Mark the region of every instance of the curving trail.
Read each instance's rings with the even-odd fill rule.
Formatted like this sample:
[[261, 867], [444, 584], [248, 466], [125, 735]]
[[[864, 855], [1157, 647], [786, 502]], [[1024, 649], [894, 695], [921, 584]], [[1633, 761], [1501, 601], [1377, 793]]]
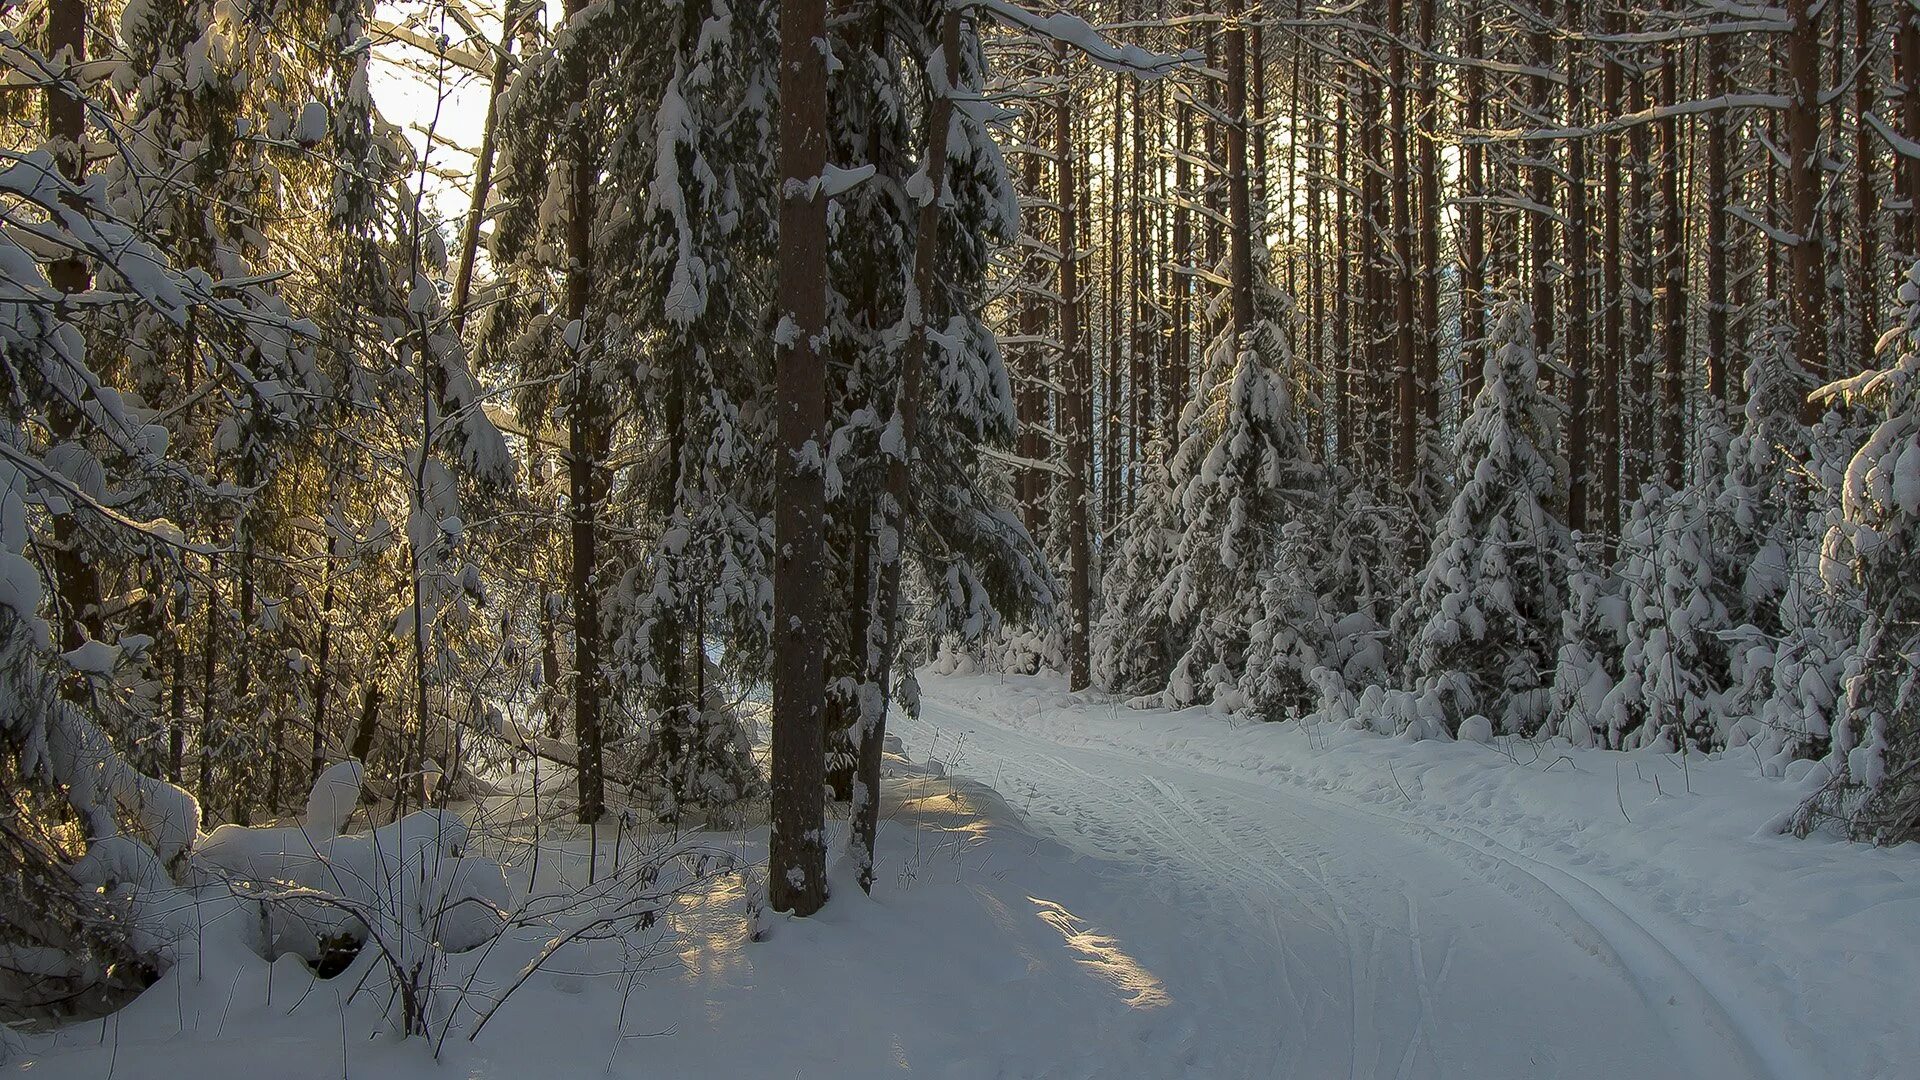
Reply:
[[1315, 1078], [1582, 1078], [1729, 1080], [1776, 1077], [1748, 1032], [1660, 938], [1579, 879], [1513, 852], [1486, 836], [1432, 829], [1409, 817], [1337, 802], [1297, 788], [1220, 775], [1111, 746], [1069, 745], [1049, 739], [1043, 726], [1015, 725], [941, 699], [931, 686], [920, 717], [892, 721], [915, 757], [940, 757], [955, 774], [990, 787], [1044, 835], [1100, 863], [1106, 910], [1079, 912], [1160, 981], [1166, 1000], [1142, 1021], [1154, 1052], [1140, 1058], [1142, 1070], [1200, 1076]]

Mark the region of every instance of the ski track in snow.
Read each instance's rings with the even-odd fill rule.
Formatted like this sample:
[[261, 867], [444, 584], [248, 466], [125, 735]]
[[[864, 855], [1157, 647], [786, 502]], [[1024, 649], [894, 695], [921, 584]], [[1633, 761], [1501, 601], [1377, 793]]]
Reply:
[[[897, 717], [893, 725], [916, 755], [945, 755], [954, 771], [994, 789], [1041, 833], [1082, 855], [1103, 861], [1114, 908], [1093, 918], [1164, 980], [1174, 1008], [1154, 1023], [1192, 1034], [1181, 1061], [1186, 1075], [1379, 1078], [1462, 1077], [1780, 1080], [1809, 1075], [1755, 1017], [1741, 1017], [1687, 962], [1687, 951], [1618, 907], [1601, 888], [1507, 848], [1484, 833], [1349, 804], [1284, 783], [1255, 782], [1109, 747], [1067, 744], [972, 708], [940, 700], [938, 684], [929, 684], [921, 718]], [[1168, 904], [1185, 923], [1165, 926]]]

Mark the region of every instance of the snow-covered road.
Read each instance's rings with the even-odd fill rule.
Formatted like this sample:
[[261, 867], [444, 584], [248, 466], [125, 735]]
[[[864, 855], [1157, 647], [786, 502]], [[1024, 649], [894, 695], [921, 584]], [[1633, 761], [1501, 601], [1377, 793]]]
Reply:
[[1424, 827], [1417, 819], [1154, 754], [1151, 745], [1093, 745], [1080, 732], [1054, 739], [1043, 722], [1019, 723], [961, 700], [943, 700], [937, 680], [929, 682], [921, 716], [893, 721], [913, 757], [945, 761], [954, 773], [994, 789], [1038, 831], [1101, 864], [1107, 910], [1080, 911], [1162, 987], [1142, 1042], [1159, 1044], [1140, 1063], [1178, 1061], [1187, 1074], [1232, 1077], [1695, 1078], [1786, 1077], [1795, 1072], [1651, 931], [1580, 880], [1477, 835]]

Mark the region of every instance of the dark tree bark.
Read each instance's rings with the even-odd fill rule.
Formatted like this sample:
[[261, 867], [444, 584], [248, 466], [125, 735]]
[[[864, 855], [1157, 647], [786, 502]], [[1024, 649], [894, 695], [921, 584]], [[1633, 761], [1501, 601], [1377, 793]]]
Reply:
[[[1131, 135], [1132, 173], [1131, 233], [1132, 243], [1131, 331], [1134, 462], [1145, 463], [1152, 425], [1157, 421], [1155, 343], [1149, 313], [1153, 288], [1151, 274], [1156, 244], [1148, 213], [1148, 180], [1144, 99], [1138, 79], [1131, 84], [1132, 113], [1135, 120]], [[1130, 484], [1129, 509], [1133, 498]], [[1137, 482], [1138, 469], [1133, 478]]]
[[[1487, 152], [1484, 144], [1470, 138], [1460, 149], [1464, 201], [1461, 207], [1461, 376], [1463, 404], [1470, 403], [1478, 393], [1483, 372], [1480, 349], [1486, 334], [1487, 248], [1486, 213], [1482, 200], [1488, 195]], [[1463, 125], [1469, 132], [1486, 129], [1486, 75], [1478, 65], [1468, 65], [1461, 74], [1462, 96], [1460, 105]], [[1478, 4], [1461, 4], [1461, 50], [1465, 57], [1480, 57], [1484, 50], [1482, 13]]]
[[[1392, 431], [1397, 412], [1393, 400], [1392, 366], [1393, 324], [1392, 268], [1386, 254], [1394, 245], [1385, 162], [1385, 125], [1363, 122], [1360, 127], [1361, 202], [1358, 243], [1363, 262], [1358, 315], [1361, 365], [1357, 422], [1360, 429], [1361, 457], [1368, 482], [1377, 488], [1392, 477]], [[1383, 96], [1378, 75], [1362, 69], [1357, 112], [1361, 118], [1378, 118]]]
[[[86, 130], [85, 97], [61, 87], [50, 87], [44, 96], [45, 126], [59, 172], [70, 182], [81, 183], [86, 172], [83, 145]], [[46, 6], [46, 54], [71, 77], [88, 60], [86, 36], [87, 0], [49, 0]], [[82, 292], [90, 286], [90, 271], [82, 258], [74, 257], [54, 261], [49, 268], [50, 283], [63, 294]]]
[[775, 471], [775, 551], [773, 651], [772, 818], [769, 878], [769, 908], [806, 917], [819, 909], [826, 900], [823, 781], [823, 626], [821, 616], [824, 497], [823, 451], [827, 421], [825, 364], [822, 348], [827, 312], [827, 202], [817, 186], [827, 163], [828, 133], [825, 0], [780, 0], [779, 225], [779, 328], [775, 333], [779, 462]]
[[[1627, 498], [1624, 464], [1626, 435], [1620, 406], [1624, 340], [1624, 272], [1622, 250], [1623, 189], [1620, 135], [1609, 132], [1602, 140], [1602, 241], [1601, 354], [1596, 369], [1601, 414], [1600, 505], [1604, 534], [1611, 538], [1619, 535], [1622, 508]], [[1617, 116], [1624, 110], [1623, 70], [1614, 45], [1602, 45], [1604, 115]], [[1604, 31], [1615, 35], [1623, 30], [1617, 7], [1604, 5], [1601, 20]]]
[[1418, 380], [1420, 397], [1420, 423], [1422, 432], [1437, 430], [1439, 420], [1439, 371], [1441, 238], [1440, 233], [1441, 180], [1438, 146], [1439, 130], [1437, 66], [1431, 58], [1439, 44], [1436, 37], [1437, 0], [1418, 0], [1416, 33], [1422, 57], [1416, 101], [1419, 127], [1416, 168], [1418, 178], [1419, 284]]
[[[1109, 186], [1106, 191], [1107, 254], [1106, 341], [1107, 368], [1104, 382], [1102, 531], [1113, 528], [1120, 519], [1122, 477], [1126, 470], [1122, 462], [1121, 383], [1124, 333], [1122, 329], [1122, 284], [1124, 280], [1124, 253], [1122, 245], [1125, 191], [1125, 131], [1124, 98], [1126, 74], [1115, 72], [1113, 79], [1112, 111], [1109, 118], [1110, 136]], [[1132, 119], [1137, 128], [1138, 116]]]
[[899, 638], [899, 601], [904, 537], [913, 519], [913, 493], [910, 481], [911, 461], [917, 447], [918, 403], [921, 361], [928, 348], [927, 329], [932, 314], [927, 310], [938, 284], [941, 210], [937, 196], [946, 186], [948, 134], [953, 121], [953, 95], [959, 88], [961, 14], [951, 8], [942, 20], [942, 64], [946, 85], [936, 87], [929, 110], [925, 172], [930, 196], [918, 207], [912, 288], [917, 301], [909, 306], [907, 339], [903, 347], [894, 407], [901, 434], [902, 450], [888, 459], [881, 509], [882, 529], [890, 530], [897, 542], [879, 545], [882, 552], [867, 630], [858, 747], [858, 779], [854, 790], [853, 843], [861, 889], [870, 893], [874, 879], [874, 845], [877, 832], [882, 753], [891, 689], [891, 675]]
[[[100, 609], [101, 585], [97, 563], [84, 548], [87, 540], [75, 508], [54, 516], [53, 566], [57, 607], [57, 634], [62, 650], [76, 648], [87, 639], [100, 637], [105, 626]], [[59, 172], [69, 181], [78, 186], [85, 178], [86, 105], [84, 95], [54, 86], [45, 93], [45, 129]], [[85, 0], [50, 0], [46, 9], [46, 53], [72, 80], [88, 59], [86, 35], [87, 11]], [[63, 295], [77, 294], [91, 288], [91, 271], [83, 258], [76, 256], [52, 261], [48, 274], [49, 283]], [[50, 420], [55, 441], [66, 442], [79, 436], [79, 417], [73, 409], [63, 407], [52, 410]], [[90, 691], [83, 680], [69, 680], [62, 686], [69, 696], [83, 697]]]
[[[1729, 339], [1732, 300], [1729, 285], [1729, 208], [1731, 204], [1730, 152], [1730, 122], [1724, 109], [1708, 114], [1706, 143], [1705, 224], [1705, 360], [1707, 392], [1716, 403], [1726, 401], [1728, 358], [1733, 352]], [[1728, 93], [1731, 83], [1726, 41], [1720, 36], [1711, 36], [1705, 42], [1707, 96], [1718, 97]]]
[[[1554, 249], [1553, 197], [1556, 185], [1552, 143], [1542, 142], [1531, 149], [1534, 156], [1530, 175], [1533, 210], [1529, 227], [1534, 344], [1542, 359], [1550, 357], [1555, 334], [1553, 263]], [[1538, 70], [1546, 73], [1555, 67], [1554, 35], [1551, 29], [1557, 18], [1553, 0], [1541, 0], [1532, 36], [1533, 60]], [[1553, 109], [1553, 83], [1544, 73], [1532, 77], [1532, 106], [1541, 124], [1551, 124]]]
[[1418, 385], [1415, 322], [1415, 228], [1411, 211], [1410, 120], [1408, 108], [1409, 81], [1406, 37], [1405, 0], [1388, 0], [1389, 67], [1388, 86], [1392, 176], [1389, 181], [1392, 221], [1392, 349], [1395, 386], [1394, 478], [1402, 487], [1413, 484], [1418, 440]]
[[[1591, 466], [1589, 277], [1586, 143], [1582, 138], [1569, 139], [1567, 148], [1566, 223], [1564, 228], [1566, 273], [1566, 362], [1569, 370], [1567, 435], [1568, 455], [1567, 522], [1572, 531], [1583, 532], [1587, 529]], [[1585, 17], [1582, 0], [1565, 0], [1566, 26], [1577, 36], [1569, 41], [1566, 57], [1567, 82], [1566, 95], [1567, 124], [1577, 127], [1585, 122], [1584, 87], [1586, 71], [1584, 55], [1577, 42]]]
[[1230, 317], [1235, 349], [1244, 343], [1253, 326], [1254, 310], [1251, 246], [1251, 207], [1248, 168], [1247, 34], [1241, 22], [1244, 0], [1226, 0], [1227, 29], [1225, 35], [1226, 176], [1228, 189]]
[[[1910, 139], [1920, 132], [1920, 8], [1910, 4], [1895, 5], [1898, 12], [1895, 34], [1896, 69], [1901, 87], [1900, 105], [1903, 122], [1900, 128]], [[1920, 256], [1920, 157], [1901, 155], [1898, 160], [1899, 190], [1904, 207], [1904, 249], [1900, 257], [1909, 258]]]
[[[1663, 345], [1661, 421], [1665, 483], [1672, 489], [1680, 488], [1685, 460], [1685, 371], [1687, 360], [1687, 256], [1682, 202], [1683, 130], [1679, 117], [1668, 117], [1660, 122], [1661, 155], [1660, 178], [1662, 208], [1659, 258], [1663, 265], [1662, 295]], [[1678, 103], [1680, 53], [1672, 49], [1663, 57], [1660, 75], [1660, 104]]]
[[[1636, 496], [1655, 473], [1658, 404], [1655, 399], [1653, 344], [1653, 261], [1651, 131], [1648, 124], [1632, 126], [1628, 135], [1627, 205], [1625, 210], [1627, 287], [1622, 301], [1626, 304], [1625, 352], [1630, 393], [1629, 496]], [[1628, 110], [1636, 115], [1648, 107], [1645, 73], [1635, 55], [1633, 76], [1628, 80]]]
[[1178, 441], [1177, 425], [1185, 405], [1191, 359], [1193, 256], [1189, 203], [1194, 197], [1191, 160], [1192, 126], [1191, 105], [1176, 94], [1175, 106], [1175, 161], [1173, 173], [1171, 240], [1172, 336], [1166, 372], [1166, 387], [1162, 394], [1169, 455]]
[[[1811, 0], [1787, 0], [1786, 11], [1790, 27], [1787, 34], [1787, 197], [1789, 201], [1789, 231], [1794, 235], [1788, 264], [1792, 283], [1786, 300], [1795, 336], [1795, 352], [1801, 366], [1818, 383], [1827, 377], [1825, 304], [1826, 294], [1824, 237], [1819, 216], [1824, 170], [1819, 159], [1821, 132], [1819, 89], [1819, 14], [1825, 9]], [[1817, 414], [1817, 406], [1809, 405], [1809, 414]]]
[[1344, 460], [1353, 448], [1352, 403], [1352, 374], [1354, 359], [1352, 344], [1352, 272], [1349, 194], [1352, 188], [1349, 152], [1348, 101], [1351, 75], [1337, 96], [1334, 123], [1334, 202], [1335, 252], [1332, 351], [1336, 455]]
[[1068, 657], [1069, 689], [1077, 691], [1090, 686], [1091, 550], [1087, 501], [1091, 456], [1090, 406], [1091, 390], [1090, 359], [1080, 340], [1079, 282], [1077, 267], [1078, 232], [1071, 103], [1065, 45], [1059, 47], [1060, 90], [1055, 107], [1055, 160], [1060, 198], [1059, 283], [1065, 430], [1067, 476], [1065, 494], [1068, 511], [1067, 547], [1069, 564]]
[[[1874, 365], [1874, 348], [1881, 328], [1879, 298], [1883, 288], [1878, 266], [1878, 219], [1879, 201], [1875, 165], [1875, 139], [1866, 118], [1875, 103], [1875, 64], [1863, 62], [1855, 78], [1856, 164], [1854, 202], [1857, 251], [1853, 294], [1857, 307], [1855, 366], [1864, 371]], [[1855, 57], [1864, 62], [1872, 52], [1875, 30], [1873, 0], [1855, 0]]]
[[[188, 591], [183, 585], [176, 583], [170, 631], [169, 715], [168, 736], [167, 779], [176, 784], [182, 784], [186, 741], [186, 690], [188, 655], [185, 636], [189, 616]], [[316, 711], [316, 728], [320, 722]]]
[[[571, 554], [569, 585], [574, 627], [574, 728], [578, 751], [578, 821], [594, 824], [604, 813], [603, 737], [601, 711], [604, 695], [598, 554], [598, 509], [606, 494], [607, 481], [601, 464], [607, 445], [605, 405], [596, 389], [587, 326], [588, 303], [593, 291], [591, 240], [593, 212], [593, 166], [586, 118], [576, 115], [567, 134], [570, 192], [564, 239], [566, 256], [564, 311], [577, 339], [572, 343], [572, 398], [568, 408], [568, 465]], [[567, 0], [565, 11], [568, 20], [578, 18], [587, 0]], [[577, 71], [572, 74], [583, 98], [587, 72]]]
[[383, 691], [378, 684], [370, 683], [364, 689], [360, 716], [356, 725], [354, 737], [350, 745], [349, 755], [351, 759], [367, 763], [378, 728], [379, 711], [383, 698]]
[[336, 556], [335, 544], [329, 538], [326, 564], [323, 570], [325, 582], [319, 615], [320, 629], [313, 673], [312, 722], [309, 783], [315, 782], [326, 767], [325, 720], [331, 691], [332, 673], [330, 664], [333, 612], [337, 597]]
[[[1020, 453], [1028, 461], [1039, 462], [1052, 454], [1045, 431], [1049, 418], [1045, 385], [1050, 365], [1047, 346], [1044, 342], [1047, 325], [1045, 307], [1039, 294], [1044, 290], [1044, 263], [1034, 257], [1019, 299], [1019, 326], [1026, 362], [1016, 394], [1020, 429], [1019, 441]], [[1039, 537], [1045, 528], [1050, 473], [1038, 467], [1022, 468], [1017, 481], [1023, 521], [1030, 534]], [[1043, 162], [1041, 154], [1028, 152], [1023, 165], [1025, 191], [1038, 192], [1042, 182]], [[1040, 137], [1037, 124], [1030, 137], [1036, 144]]]

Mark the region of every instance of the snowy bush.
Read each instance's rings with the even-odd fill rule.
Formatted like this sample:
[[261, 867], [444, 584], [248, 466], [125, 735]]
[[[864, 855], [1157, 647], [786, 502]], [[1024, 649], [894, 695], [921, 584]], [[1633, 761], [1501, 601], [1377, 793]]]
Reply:
[[1610, 660], [1617, 662], [1620, 625], [1618, 599], [1604, 592], [1607, 577], [1590, 569], [1586, 559], [1577, 555], [1569, 566], [1566, 591], [1567, 603], [1562, 615], [1561, 640], [1553, 677], [1551, 715], [1541, 734], [1566, 737], [1574, 746], [1589, 747], [1604, 739], [1606, 726], [1601, 712], [1607, 696], [1615, 684], [1616, 674]]
[[430, 993], [448, 954], [469, 950], [496, 938], [508, 923], [509, 889], [499, 863], [468, 853], [469, 829], [461, 816], [442, 810], [420, 810], [370, 832], [343, 834], [338, 831], [358, 795], [358, 768], [349, 764], [323, 772], [309, 799], [309, 819], [304, 825], [261, 828], [222, 824], [200, 842], [192, 858], [196, 882], [203, 890], [224, 888], [261, 903], [265, 917], [262, 951], [267, 959], [287, 952], [319, 966], [344, 944], [374, 948], [391, 976], [401, 1011], [401, 1025], [410, 1034], [426, 1034], [432, 1022]]
[[1333, 634], [1318, 591], [1319, 576], [1314, 565], [1320, 554], [1311, 531], [1303, 522], [1288, 522], [1281, 530], [1278, 562], [1261, 577], [1259, 599], [1239, 691], [1258, 713], [1270, 721], [1288, 718], [1311, 710], [1318, 695], [1311, 674], [1330, 659], [1325, 652]]

